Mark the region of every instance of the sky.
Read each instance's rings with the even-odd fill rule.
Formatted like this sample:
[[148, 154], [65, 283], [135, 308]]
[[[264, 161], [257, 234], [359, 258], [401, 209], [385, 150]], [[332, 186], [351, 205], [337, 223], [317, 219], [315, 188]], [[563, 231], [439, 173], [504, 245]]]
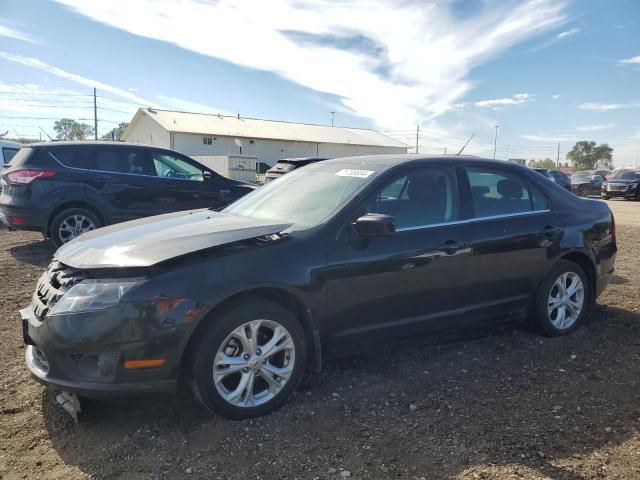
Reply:
[[123, 121], [129, 121], [139, 106], [331, 125], [375, 129], [415, 147], [417, 125], [419, 153], [455, 153], [473, 135], [464, 152], [492, 157], [495, 141], [497, 158], [557, 158], [559, 144], [561, 162], [576, 140], [591, 140], [613, 146], [615, 166], [635, 165], [640, 151], [640, 0], [195, 0], [0, 0], [0, 134], [33, 138], [55, 136], [53, 122], [65, 116], [93, 125], [93, 88], [97, 88], [98, 132], [101, 136]]

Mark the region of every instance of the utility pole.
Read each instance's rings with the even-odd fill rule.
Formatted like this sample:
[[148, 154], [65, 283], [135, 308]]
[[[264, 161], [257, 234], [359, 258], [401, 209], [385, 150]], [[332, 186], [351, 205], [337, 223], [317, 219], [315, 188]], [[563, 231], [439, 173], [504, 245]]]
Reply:
[[557, 167], [560, 168], [560, 143], [558, 143], [557, 156]]
[[334, 127], [334, 117], [336, 112], [334, 111], [330, 112], [331, 114], [331, 126]]
[[416, 136], [416, 142], [415, 153], [418, 154], [419, 152], [419, 124], [417, 125]]
[[499, 125], [494, 125], [495, 129], [494, 146], [494, 151], [493, 158], [495, 161], [496, 156], [497, 142], [498, 131]]
[[447, 148], [445, 145], [444, 150], [444, 155], [448, 154], [447, 153]]
[[95, 86], [93, 89], [94, 109], [94, 138], [97, 142], [98, 138], [98, 130], [97, 109], [96, 90]]

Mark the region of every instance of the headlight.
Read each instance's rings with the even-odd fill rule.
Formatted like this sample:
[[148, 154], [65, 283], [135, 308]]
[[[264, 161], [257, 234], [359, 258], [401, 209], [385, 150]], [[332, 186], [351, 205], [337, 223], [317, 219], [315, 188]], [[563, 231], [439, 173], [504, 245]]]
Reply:
[[108, 308], [117, 304], [128, 290], [138, 283], [140, 279], [134, 280], [122, 280], [118, 281], [114, 280], [100, 281], [101, 280], [84, 281], [74, 286], [63, 295], [50, 311], [47, 315], [57, 315], [65, 313], [74, 313], [94, 311]]

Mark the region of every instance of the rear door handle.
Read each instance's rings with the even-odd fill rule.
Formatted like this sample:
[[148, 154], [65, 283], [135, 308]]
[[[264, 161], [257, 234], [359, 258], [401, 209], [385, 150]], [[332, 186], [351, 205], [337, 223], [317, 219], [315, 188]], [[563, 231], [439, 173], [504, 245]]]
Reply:
[[546, 235], [551, 235], [560, 231], [561, 229], [560, 227], [556, 227], [551, 225], [546, 225], [540, 232]]

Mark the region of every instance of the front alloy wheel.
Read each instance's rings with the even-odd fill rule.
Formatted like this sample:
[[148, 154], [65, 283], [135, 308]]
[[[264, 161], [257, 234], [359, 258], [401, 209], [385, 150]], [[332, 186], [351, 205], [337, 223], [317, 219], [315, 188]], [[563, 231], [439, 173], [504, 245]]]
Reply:
[[242, 301], [236, 301], [220, 311], [214, 313], [196, 333], [196, 342], [191, 349], [190, 374], [191, 384], [195, 395], [209, 411], [231, 419], [243, 419], [263, 415], [280, 407], [299, 383], [304, 373], [307, 356], [306, 338], [301, 325], [296, 317], [290, 310], [275, 302], [260, 298], [254, 298]]
[[282, 389], [290, 379], [295, 363], [295, 348], [291, 335], [286, 328], [274, 321], [262, 319], [245, 323], [237, 328], [223, 341], [218, 350], [213, 364], [213, 381], [218, 392], [223, 399], [232, 405], [239, 407], [252, 407], [261, 405], [273, 399]]

